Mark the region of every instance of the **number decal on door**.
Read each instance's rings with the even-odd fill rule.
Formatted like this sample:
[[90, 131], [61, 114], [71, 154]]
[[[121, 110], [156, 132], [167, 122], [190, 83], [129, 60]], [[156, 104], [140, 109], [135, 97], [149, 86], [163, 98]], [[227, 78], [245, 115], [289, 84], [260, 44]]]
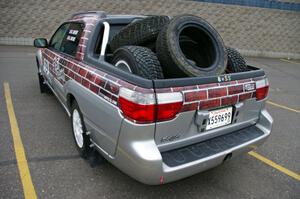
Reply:
[[64, 68], [61, 66], [60, 59], [59, 57], [55, 57], [53, 62], [53, 66], [56, 77], [59, 80], [61, 80], [65, 81]]

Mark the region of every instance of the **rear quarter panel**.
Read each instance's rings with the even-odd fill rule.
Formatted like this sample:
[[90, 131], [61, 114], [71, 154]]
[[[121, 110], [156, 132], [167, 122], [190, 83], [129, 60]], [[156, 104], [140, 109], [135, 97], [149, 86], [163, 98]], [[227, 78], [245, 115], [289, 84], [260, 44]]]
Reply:
[[119, 130], [123, 119], [119, 112], [117, 107], [108, 102], [77, 82], [73, 80], [69, 80], [65, 85], [66, 93], [73, 95], [77, 101], [83, 115], [87, 130], [91, 133], [90, 136], [93, 141], [103, 150], [110, 155], [113, 156], [115, 153], [117, 141], [119, 134]]
[[82, 112], [87, 129], [91, 134], [92, 140], [105, 152], [110, 155], [114, 155], [116, 149], [116, 145], [119, 134], [119, 130], [123, 119], [117, 108], [117, 100], [119, 88], [119, 84], [117, 83], [117, 79], [101, 71], [70, 58], [48, 49], [44, 49], [42, 53], [44, 58], [49, 66], [49, 72], [47, 76], [44, 72], [43, 74], [47, 80], [57, 93], [65, 105], [68, 105], [68, 97], [72, 94], [79, 105]]

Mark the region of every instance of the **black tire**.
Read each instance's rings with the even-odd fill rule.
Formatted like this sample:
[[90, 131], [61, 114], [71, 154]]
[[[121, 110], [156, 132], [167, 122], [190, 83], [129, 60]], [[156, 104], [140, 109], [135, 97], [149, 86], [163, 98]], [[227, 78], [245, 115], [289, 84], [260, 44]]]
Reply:
[[224, 44], [222, 39], [216, 30], [207, 22], [203, 19], [199, 17], [191, 15], [181, 15], [173, 18], [161, 31], [158, 36], [156, 44], [156, 49], [157, 55], [162, 65], [165, 77], [172, 78], [191, 76], [205, 76], [218, 75], [224, 73], [225, 67], [227, 63], [227, 57]]
[[46, 83], [44, 83], [44, 78], [39, 72], [38, 75], [39, 83], [40, 93], [53, 94], [52, 90], [50, 89]]
[[[39, 83], [40, 93], [43, 93], [52, 94], [52, 90], [49, 88], [47, 84], [45, 84], [44, 78], [40, 73], [39, 71], [38, 73], [38, 77]], [[36, 61], [38, 70], [39, 70], [39, 66], [40, 68], [39, 63], [37, 58], [36, 56]]]
[[155, 49], [155, 42], [158, 34], [163, 26], [169, 22], [169, 17], [167, 16], [151, 16], [134, 22], [126, 26], [119, 31], [112, 39], [110, 43], [110, 47], [113, 52], [118, 48], [122, 46], [129, 45], [143, 46], [148, 47], [152, 49]]
[[226, 69], [226, 73], [233, 73], [247, 71], [248, 69], [246, 62], [242, 55], [236, 50], [234, 48], [226, 47], [226, 51], [228, 56], [228, 60]]
[[[76, 147], [78, 151], [80, 156], [85, 159], [87, 159], [89, 156], [91, 152], [91, 148], [90, 147], [91, 143], [89, 137], [86, 133], [87, 131], [84, 122], [82, 114], [78, 105], [76, 101], [75, 100], [72, 102], [71, 109], [71, 122], [72, 132]], [[73, 118], [75, 113], [75, 109], [79, 115], [81, 123], [82, 129], [82, 133], [83, 139], [82, 146], [81, 144], [80, 146], [75, 137], [75, 133], [74, 129]]]
[[149, 79], [162, 79], [164, 78], [161, 66], [155, 54], [149, 49], [145, 47], [137, 46], [124, 46], [122, 47], [117, 49], [114, 53], [113, 57], [112, 64], [127, 72], [130, 72], [139, 76]]

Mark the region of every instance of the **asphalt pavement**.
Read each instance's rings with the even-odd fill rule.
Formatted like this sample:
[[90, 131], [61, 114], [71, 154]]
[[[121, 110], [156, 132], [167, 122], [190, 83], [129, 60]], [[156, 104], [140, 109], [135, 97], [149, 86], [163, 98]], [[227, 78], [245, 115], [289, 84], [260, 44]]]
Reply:
[[[92, 168], [89, 163], [78, 156], [72, 136], [70, 122], [68, 117], [54, 95], [40, 94], [38, 85], [37, 72], [35, 61], [35, 49], [31, 47], [0, 46], [0, 198], [24, 198], [24, 193], [16, 157], [15, 150], [4, 92], [4, 81], [9, 83], [13, 105], [33, 184], [38, 198], [179, 198], [270, 198], [274, 199], [295, 198], [300, 198], [300, 181], [254, 157], [248, 154], [242, 155], [210, 170], [176, 182], [159, 186], [150, 186], [141, 184], [124, 174], [112, 165], [106, 162]], [[247, 58], [248, 63], [263, 68], [267, 73], [271, 86], [269, 99], [271, 103], [267, 103], [267, 108], [274, 119], [273, 131], [267, 142], [255, 151], [259, 154], [285, 168], [299, 175], [300, 171], [300, 133], [299, 129], [300, 119], [300, 93], [300, 60], [294, 60], [257, 58]]]

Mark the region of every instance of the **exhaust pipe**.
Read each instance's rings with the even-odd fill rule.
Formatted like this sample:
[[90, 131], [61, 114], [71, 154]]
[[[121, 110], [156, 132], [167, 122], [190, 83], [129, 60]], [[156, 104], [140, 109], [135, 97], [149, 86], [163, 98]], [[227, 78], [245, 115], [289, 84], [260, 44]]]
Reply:
[[232, 153], [228, 153], [230, 154], [227, 154], [223, 160], [223, 163], [226, 161], [230, 160], [232, 157]]

